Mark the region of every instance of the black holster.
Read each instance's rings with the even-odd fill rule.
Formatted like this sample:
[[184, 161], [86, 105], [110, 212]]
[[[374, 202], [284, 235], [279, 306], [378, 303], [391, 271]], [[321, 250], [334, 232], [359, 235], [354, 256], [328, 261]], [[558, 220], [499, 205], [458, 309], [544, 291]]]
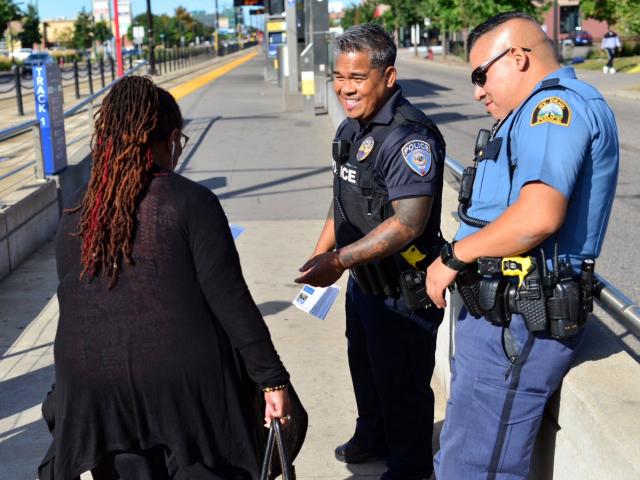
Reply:
[[457, 275], [455, 283], [456, 287], [469, 314], [478, 319], [486, 314], [480, 303], [480, 281], [482, 277], [479, 275], [475, 267], [470, 267]]

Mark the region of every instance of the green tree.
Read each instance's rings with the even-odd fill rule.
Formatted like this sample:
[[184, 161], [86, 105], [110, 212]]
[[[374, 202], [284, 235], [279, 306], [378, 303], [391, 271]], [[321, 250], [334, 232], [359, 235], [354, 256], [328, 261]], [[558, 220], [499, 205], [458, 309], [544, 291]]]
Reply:
[[418, 4], [417, 11], [426, 18], [430, 18], [433, 26], [441, 31], [444, 35], [445, 54], [447, 54], [448, 44], [448, 39], [451, 33], [458, 31], [463, 31], [464, 47], [466, 51], [466, 39], [469, 31], [487, 19], [499, 13], [510, 11], [523, 11], [539, 19], [542, 12], [549, 7], [550, 2], [525, 0], [421, 0]]
[[111, 29], [108, 25], [106, 21], [99, 21], [93, 26], [94, 38], [102, 44], [112, 39], [113, 38], [113, 34]]
[[37, 10], [33, 4], [29, 4], [25, 15], [22, 20], [23, 31], [18, 36], [23, 46], [29, 48], [35, 43], [39, 43], [42, 37], [39, 31], [39, 25], [40, 21]]
[[93, 16], [86, 12], [85, 8], [83, 7], [76, 20], [74, 23], [74, 29], [73, 44], [78, 49], [84, 50], [91, 48], [93, 40]]
[[620, 3], [620, 23], [626, 33], [630, 35], [640, 35], [640, 0], [626, 0]]
[[13, 0], [0, 0], [0, 36], [2, 36], [7, 28], [8, 21], [17, 20], [21, 18], [22, 14], [18, 6], [14, 2]]
[[610, 25], [617, 23], [620, 14], [620, 10], [618, 6], [619, 3], [627, 3], [623, 0], [582, 0], [580, 3], [580, 11], [586, 18], [590, 18], [601, 21], [606, 22]]
[[640, 35], [640, 0], [583, 0], [580, 5], [581, 11], [585, 17], [606, 22], [610, 25], [619, 25], [622, 29], [622, 33], [630, 35]]
[[[206, 36], [210, 36], [213, 32], [213, 28], [207, 27], [200, 22], [196, 20], [188, 13], [184, 7], [177, 7], [174, 15], [170, 17], [165, 14], [159, 16], [153, 15], [152, 19], [154, 34], [154, 41], [155, 45], [161, 45], [163, 42], [161, 35], [164, 35], [164, 43], [169, 47], [176, 46], [180, 46], [180, 39], [183, 35], [186, 44], [194, 42], [197, 35], [202, 41]], [[145, 13], [134, 17], [132, 25], [127, 31], [127, 35], [130, 40], [133, 40], [133, 25], [143, 25], [147, 29], [147, 18]], [[148, 45], [148, 39], [145, 34], [144, 45]]]
[[362, 4], [358, 5], [354, 5], [346, 9], [340, 25], [346, 30], [352, 26], [364, 23], [372, 22], [377, 23], [382, 23], [382, 20], [374, 18], [375, 9], [381, 2], [377, 0], [364, 0]]

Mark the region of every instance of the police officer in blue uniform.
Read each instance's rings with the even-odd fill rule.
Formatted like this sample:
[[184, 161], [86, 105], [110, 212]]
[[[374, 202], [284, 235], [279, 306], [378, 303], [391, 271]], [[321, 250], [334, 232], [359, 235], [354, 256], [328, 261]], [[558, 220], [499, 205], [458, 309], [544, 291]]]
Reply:
[[572, 68], [559, 66], [552, 46], [535, 20], [521, 12], [497, 15], [476, 28], [468, 37], [475, 97], [497, 121], [487, 141], [477, 146], [475, 168], [469, 168], [461, 191], [460, 228], [453, 243], [444, 246], [440, 255], [427, 270], [427, 292], [437, 306], [445, 307], [444, 290], [455, 282], [455, 292], [464, 302], [456, 326], [450, 397], [435, 463], [436, 477], [445, 480], [527, 479], [530, 466], [531, 453], [546, 402], [556, 390], [572, 364], [592, 302], [594, 260], [600, 253], [615, 193], [619, 155], [616, 120], [601, 94], [593, 87], [577, 79]]
[[396, 80], [395, 60], [396, 48], [391, 37], [378, 25], [366, 24], [351, 28], [336, 38], [335, 90], [348, 118], [339, 126], [333, 145], [334, 201], [311, 259], [300, 270], [304, 273], [296, 281], [317, 286], [331, 285], [349, 268], [350, 274], [346, 296], [346, 331], [349, 363], [358, 411], [355, 433], [349, 441], [336, 449], [336, 458], [347, 463], [358, 463], [386, 457], [388, 469], [382, 478], [416, 480], [432, 475], [431, 444], [433, 425], [433, 394], [429, 385], [433, 370], [437, 327], [442, 319], [442, 311], [428, 305], [424, 283], [424, 270], [438, 254], [442, 243], [439, 231], [445, 145], [437, 126], [404, 98]]

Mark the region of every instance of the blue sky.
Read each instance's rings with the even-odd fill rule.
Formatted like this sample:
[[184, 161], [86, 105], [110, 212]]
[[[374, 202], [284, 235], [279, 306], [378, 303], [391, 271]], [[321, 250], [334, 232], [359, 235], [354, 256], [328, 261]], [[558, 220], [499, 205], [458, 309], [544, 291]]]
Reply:
[[[92, 0], [38, 0], [38, 4], [41, 19], [47, 19], [59, 17], [74, 18], [84, 5], [87, 11], [92, 11]], [[214, 12], [215, 0], [151, 0], [151, 5], [153, 13], [161, 14], [173, 12], [177, 6], [181, 5], [187, 8], [187, 10], [204, 10], [208, 12]], [[132, 10], [134, 15], [146, 12], [146, 0], [132, 0]], [[233, 4], [233, 0], [218, 0], [219, 7], [222, 9]], [[36, 3], [35, 0], [23, 0], [23, 6], [29, 3]]]
[[[83, 6], [90, 12], [92, 8], [92, 0], [37, 0], [41, 19], [49, 19], [59, 17], [74, 18]], [[177, 6], [181, 5], [187, 8], [187, 10], [204, 10], [208, 12], [214, 12], [215, 0], [151, 0], [151, 5], [153, 13], [161, 14], [164, 13], [172, 13]], [[135, 15], [146, 12], [146, 0], [132, 0], [132, 6], [133, 14]], [[221, 10], [226, 7], [232, 6], [234, 0], [217, 0]], [[21, 0], [22, 7], [29, 3], [36, 3], [36, 0]], [[342, 0], [344, 4], [350, 4], [359, 0]]]

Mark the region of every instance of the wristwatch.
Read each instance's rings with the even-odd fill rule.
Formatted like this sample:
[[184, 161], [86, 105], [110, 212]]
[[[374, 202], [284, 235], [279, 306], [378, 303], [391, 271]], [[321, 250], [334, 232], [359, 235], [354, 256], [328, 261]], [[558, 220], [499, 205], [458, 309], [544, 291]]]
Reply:
[[456, 242], [455, 241], [451, 243], [445, 243], [442, 247], [440, 251], [440, 256], [443, 263], [450, 268], [459, 272], [466, 270], [469, 266], [469, 264], [463, 262], [456, 258], [454, 252], [453, 246]]

